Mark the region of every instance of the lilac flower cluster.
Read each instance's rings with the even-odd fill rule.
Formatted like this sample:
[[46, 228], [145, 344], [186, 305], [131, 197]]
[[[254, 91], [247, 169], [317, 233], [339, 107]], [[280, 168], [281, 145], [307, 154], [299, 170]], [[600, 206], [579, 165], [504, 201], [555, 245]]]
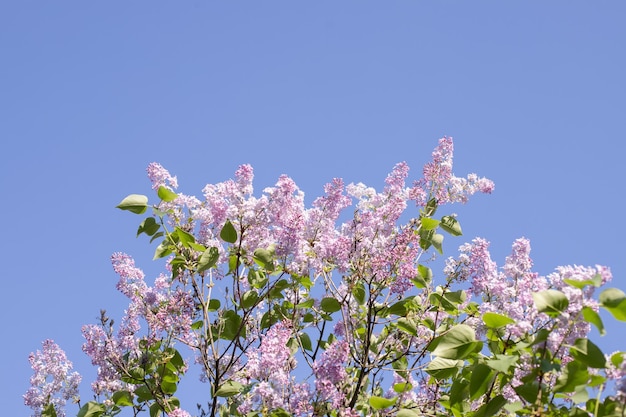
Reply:
[[467, 178], [457, 177], [452, 173], [454, 144], [451, 137], [444, 137], [439, 140], [439, 144], [432, 153], [432, 160], [424, 166], [422, 179], [417, 181], [411, 192], [412, 199], [420, 206], [424, 205], [428, 197], [434, 197], [440, 205], [447, 203], [459, 202], [464, 203], [468, 201], [468, 197], [477, 192], [490, 193], [494, 191], [494, 183], [490, 180], [470, 173]]
[[344, 340], [334, 340], [326, 349], [323, 354], [321, 359], [313, 364], [313, 372], [316, 378], [315, 382], [316, 394], [320, 400], [330, 402], [335, 409], [346, 409], [346, 394], [345, 385], [347, 382], [348, 375], [343, 364], [347, 361], [349, 353], [349, 344]]
[[106, 328], [106, 323], [85, 325], [82, 330], [85, 341], [83, 351], [92, 359], [92, 364], [98, 367], [98, 377], [92, 384], [92, 388], [96, 394], [111, 393], [124, 387], [132, 391], [133, 387], [123, 384], [120, 380], [120, 371], [125, 365], [123, 358], [126, 353], [131, 353], [131, 358], [140, 356], [138, 344], [141, 337], [140, 332], [141, 327], [140, 320], [144, 320], [148, 327], [147, 340], [156, 341], [167, 335], [190, 345], [196, 343], [195, 334], [191, 328], [196, 313], [193, 299], [189, 293], [180, 288], [172, 288], [170, 281], [164, 274], [156, 278], [154, 287], [150, 287], [145, 283], [143, 271], [136, 267], [133, 259], [124, 253], [115, 253], [112, 257], [113, 268], [120, 277], [116, 288], [131, 300], [117, 332], [114, 336], [111, 327]]
[[269, 330], [262, 340], [259, 348], [250, 349], [246, 365], [235, 378], [248, 383], [252, 381], [257, 381], [250, 393], [246, 395], [238, 410], [243, 414], [247, 413], [254, 409], [273, 410], [281, 408], [294, 416], [307, 415], [311, 410], [310, 398], [311, 396], [308, 384], [295, 382], [295, 378], [289, 374], [297, 366], [297, 362], [287, 344], [292, 337], [292, 329], [283, 322], [279, 322]]
[[[554, 272], [546, 276], [541, 276], [532, 270], [533, 263], [530, 257], [530, 242], [524, 238], [517, 239], [513, 244], [511, 254], [507, 256], [501, 271], [490, 257], [488, 241], [477, 237], [470, 244], [461, 245], [459, 258], [448, 258], [445, 271], [448, 275], [462, 281], [470, 280], [469, 295], [478, 298], [480, 315], [489, 312], [493, 312], [507, 316], [515, 321], [506, 326], [503, 340], [518, 341], [529, 335], [534, 335], [542, 328], [550, 331], [545, 347], [564, 365], [571, 360], [568, 349], [577, 339], [586, 337], [590, 330], [590, 325], [586, 320], [582, 320], [582, 311], [585, 306], [597, 311], [599, 307], [597, 302], [592, 298], [594, 286], [586, 286], [582, 290], [568, 284], [566, 280], [590, 282], [599, 274], [602, 285], [611, 280], [610, 270], [602, 266], [589, 267], [575, 266], [560, 266]], [[568, 308], [555, 318], [538, 311], [532, 294], [549, 289], [558, 290], [568, 298]], [[525, 367], [531, 365], [529, 357], [523, 357], [511, 386], [515, 386], [528, 371]], [[480, 317], [468, 318], [467, 323], [476, 328], [479, 334], [484, 334], [486, 329]], [[509, 386], [504, 392], [508, 399], [512, 401], [518, 398]]]
[[38, 351], [29, 355], [29, 361], [35, 374], [30, 379], [31, 386], [23, 397], [25, 404], [34, 410], [33, 416], [41, 416], [42, 409], [51, 403], [54, 407], [58, 417], [65, 417], [64, 407], [68, 399], [78, 400], [78, 387], [81, 381], [81, 376], [76, 372], [72, 372], [73, 365], [67, 358], [65, 352], [52, 340], [47, 339], [42, 344], [42, 351]]

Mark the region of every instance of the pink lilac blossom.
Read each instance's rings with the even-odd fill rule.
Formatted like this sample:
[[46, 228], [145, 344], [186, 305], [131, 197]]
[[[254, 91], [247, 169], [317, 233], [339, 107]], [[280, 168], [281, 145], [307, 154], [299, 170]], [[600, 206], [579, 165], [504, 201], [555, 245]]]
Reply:
[[488, 194], [492, 193], [495, 187], [493, 181], [480, 177], [473, 173], [464, 178], [454, 176], [452, 170], [454, 145], [451, 137], [444, 137], [439, 140], [439, 144], [432, 153], [432, 160], [426, 164], [423, 169], [423, 178], [415, 182], [413, 187], [409, 192], [410, 198], [416, 202], [417, 206], [421, 207], [425, 205], [428, 198], [435, 198], [439, 205], [458, 202], [462, 203], [466, 203], [469, 197], [477, 192], [487, 193]]
[[114, 364], [120, 362], [123, 355], [118, 343], [114, 338], [110, 338], [102, 326], [98, 325], [84, 325], [82, 329], [83, 336], [86, 340], [81, 349], [91, 358], [92, 365], [97, 366], [97, 379], [91, 383], [92, 389], [96, 395], [114, 392], [123, 388], [124, 384], [120, 380], [120, 375]]
[[286, 323], [279, 322], [268, 330], [267, 334], [263, 338], [258, 349], [251, 348], [248, 353], [248, 362], [236, 379], [243, 381], [249, 381], [254, 380], [258, 381], [239, 407], [239, 412], [244, 413], [250, 412], [257, 405], [271, 410], [281, 408], [293, 415], [305, 414], [311, 410], [309, 384], [296, 384], [294, 377], [290, 376], [290, 372], [296, 367], [297, 363], [290, 349], [287, 344], [292, 336], [292, 330]]
[[[479, 312], [496, 312], [514, 319], [515, 323], [506, 326], [505, 338], [519, 340], [526, 335], [532, 335], [542, 328], [551, 329], [545, 347], [564, 364], [571, 360], [567, 347], [574, 343], [576, 339], [586, 337], [590, 329], [590, 323], [580, 319], [582, 308], [588, 307], [598, 311], [598, 303], [592, 299], [594, 287], [589, 285], [582, 290], [568, 284], [564, 280], [583, 281], [591, 281], [598, 274], [602, 283], [608, 282], [612, 277], [608, 268], [600, 266], [593, 267], [567, 266], [557, 267], [555, 272], [545, 277], [532, 271], [533, 262], [530, 256], [530, 242], [524, 238], [517, 239], [513, 244], [511, 255], [507, 256], [502, 271], [498, 270], [496, 263], [491, 260], [488, 248], [489, 244], [486, 240], [478, 238], [460, 247], [461, 255], [456, 259], [449, 259], [444, 270], [450, 276], [454, 276], [460, 280], [470, 280], [469, 294], [480, 299]], [[567, 309], [556, 317], [550, 317], [536, 310], [533, 294], [552, 288], [563, 293], [569, 301]], [[523, 356], [511, 384], [503, 392], [508, 400], [512, 401], [518, 399], [511, 387], [520, 383], [531, 360], [530, 356]], [[477, 327], [478, 333], [484, 333], [485, 329], [481, 319], [470, 322]]]
[[155, 190], [162, 186], [167, 187], [173, 189], [177, 189], [178, 185], [176, 176], [172, 176], [164, 167], [157, 163], [153, 162], [148, 165], [147, 170], [148, 176], [152, 184], [152, 188]]
[[334, 408], [343, 408], [346, 397], [343, 386], [347, 381], [348, 376], [344, 366], [349, 354], [349, 346], [346, 340], [335, 340], [325, 350], [320, 360], [316, 361], [313, 365], [313, 372], [316, 379], [315, 381], [316, 393], [321, 400], [330, 402]]
[[168, 413], [168, 417], [191, 417], [191, 414], [184, 410], [179, 408], [176, 408]]
[[81, 376], [76, 372], [71, 372], [73, 367], [72, 362], [68, 360], [64, 351], [53, 341], [48, 339], [42, 342], [43, 349], [29, 355], [29, 361], [35, 374], [30, 379], [31, 386], [23, 397], [25, 404], [34, 410], [33, 416], [40, 416], [43, 409], [49, 404], [53, 405], [58, 416], [65, 417], [64, 407], [67, 400], [78, 397], [78, 387], [81, 381]]

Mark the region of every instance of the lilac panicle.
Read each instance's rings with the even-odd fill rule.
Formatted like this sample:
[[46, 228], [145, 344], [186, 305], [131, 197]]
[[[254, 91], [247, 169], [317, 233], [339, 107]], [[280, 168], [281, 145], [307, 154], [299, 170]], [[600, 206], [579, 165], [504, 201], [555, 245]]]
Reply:
[[78, 399], [78, 387], [82, 377], [76, 372], [71, 372], [73, 367], [72, 362], [68, 360], [64, 351], [53, 341], [48, 339], [42, 342], [43, 350], [29, 354], [29, 361], [34, 372], [30, 380], [31, 386], [23, 397], [25, 405], [33, 409], [33, 416], [40, 416], [43, 409], [49, 404], [53, 405], [58, 416], [65, 417], [64, 407], [68, 399]]
[[479, 177], [475, 174], [469, 174], [467, 178], [457, 177], [452, 173], [454, 147], [452, 137], [444, 137], [439, 140], [439, 144], [432, 153], [432, 160], [426, 164], [423, 169], [423, 178], [416, 182], [410, 193], [413, 200], [415, 200], [418, 206], [423, 206], [426, 202], [428, 198], [435, 198], [439, 205], [456, 202], [465, 203], [468, 201], [468, 197], [478, 192], [491, 194], [495, 187], [493, 181], [483, 177]]
[[149, 164], [147, 168], [147, 172], [150, 180], [152, 184], [152, 188], [155, 190], [162, 186], [167, 187], [173, 189], [177, 189], [178, 185], [176, 176], [172, 176], [164, 167], [157, 163], [155, 162]]
[[346, 399], [345, 395], [344, 386], [347, 382], [348, 375], [345, 369], [344, 364], [348, 358], [349, 352], [349, 346], [346, 340], [335, 340], [325, 350], [320, 360], [315, 362], [313, 366], [313, 371], [316, 378], [315, 383], [316, 393], [321, 400], [330, 402], [334, 408], [342, 408]]
[[248, 362], [237, 378], [246, 381], [254, 380], [258, 381], [238, 409], [240, 413], [246, 413], [252, 410], [255, 406], [270, 410], [281, 408], [293, 415], [304, 415], [310, 410], [310, 393], [308, 384], [298, 384], [290, 374], [297, 364], [296, 360], [287, 344], [292, 336], [292, 329], [283, 322], [279, 322], [268, 330], [258, 349], [251, 349], [248, 353]]

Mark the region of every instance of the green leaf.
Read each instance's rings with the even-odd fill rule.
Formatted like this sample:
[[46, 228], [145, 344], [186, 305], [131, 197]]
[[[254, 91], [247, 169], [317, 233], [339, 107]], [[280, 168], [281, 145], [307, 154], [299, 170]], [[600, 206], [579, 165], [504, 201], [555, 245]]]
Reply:
[[464, 364], [462, 360], [457, 360], [447, 359], [440, 357], [436, 357], [431, 361], [429, 362], [425, 369], [428, 374], [439, 380], [446, 379], [456, 374], [458, 370], [462, 368]]
[[401, 394], [412, 390], [413, 389], [413, 385], [407, 382], [402, 382], [404, 383], [397, 383], [393, 385], [393, 390], [397, 393]]
[[517, 395], [526, 401], [533, 404], [536, 400], [540, 389], [538, 384], [536, 380], [532, 380], [520, 386], [514, 387], [514, 389]]
[[234, 310], [229, 310], [224, 313], [224, 326], [220, 335], [221, 338], [228, 340], [233, 340], [239, 336], [243, 336], [241, 331], [240, 331], [242, 319]]
[[171, 395], [175, 393], [177, 389], [177, 385], [175, 382], [167, 381], [165, 379], [161, 382], [160, 387], [164, 394]]
[[248, 309], [254, 306], [258, 299], [258, 294], [256, 290], [249, 290], [243, 294], [241, 302], [241, 307], [245, 309]]
[[437, 201], [435, 198], [431, 198], [427, 203], [425, 207], [425, 212], [426, 216], [432, 216], [436, 212], [438, 205]]
[[589, 378], [589, 373], [586, 366], [576, 360], [575, 360], [568, 363], [565, 368], [557, 379], [554, 389], [555, 392], [575, 392], [579, 386], [586, 384]]
[[222, 384], [215, 394], [215, 396], [222, 397], [230, 397], [240, 393], [244, 388], [243, 384], [233, 380], [229, 380]]
[[132, 394], [130, 392], [126, 391], [118, 391], [114, 393], [113, 392], [112, 398], [111, 398], [115, 405], [122, 407], [123, 406], [133, 406]]
[[440, 227], [445, 231], [454, 236], [462, 236], [462, 231], [459, 222], [455, 218], [451, 216], [442, 216]]
[[341, 305], [340, 305], [339, 301], [332, 297], [326, 297], [321, 300], [320, 305], [321, 309], [325, 312], [331, 314], [341, 309]]
[[137, 214], [143, 214], [147, 209], [148, 198], [144, 195], [132, 194], [122, 200], [116, 207], [122, 210], [130, 211]]
[[498, 395], [490, 399], [488, 403], [483, 405], [474, 413], [473, 417], [490, 417], [496, 415], [507, 403], [506, 399], [502, 395]]
[[197, 273], [203, 272], [215, 266], [219, 258], [219, 250], [215, 247], [211, 247], [204, 251], [198, 260]]
[[312, 350], [312, 345], [311, 340], [308, 334], [303, 332], [300, 335], [300, 341], [304, 349], [310, 351]]
[[400, 409], [396, 415], [396, 417], [420, 417], [423, 415], [422, 414], [415, 410], [403, 408], [404, 409]]
[[230, 220], [227, 220], [220, 232], [220, 238], [226, 242], [231, 244], [236, 242], [237, 240], [237, 232]]
[[208, 311], [216, 311], [221, 307], [221, 303], [219, 299], [210, 299], [208, 303]]
[[590, 307], [586, 306], [582, 308], [583, 319], [589, 323], [595, 325], [601, 335], [605, 335], [606, 333], [602, 320], [599, 314], [594, 310]]
[[184, 230], [176, 226], [175, 231], [178, 237], [179, 241], [183, 246], [187, 248], [190, 247], [190, 243], [195, 243], [195, 237], [191, 234]]
[[94, 401], [90, 401], [83, 406], [78, 412], [77, 417], [99, 417], [103, 415], [106, 410], [105, 406]]
[[140, 402], [145, 402], [149, 401], [153, 399], [153, 395], [149, 388], [145, 385], [140, 385], [139, 387], [135, 389], [134, 393], [137, 397]]
[[485, 394], [491, 383], [494, 375], [494, 371], [488, 366], [484, 364], [479, 363], [474, 366], [472, 370], [470, 382], [469, 387], [470, 396], [470, 400], [475, 400]]
[[387, 313], [390, 314], [398, 316], [406, 316], [407, 311], [406, 307], [407, 299], [403, 299], [391, 305], [388, 309]]
[[404, 317], [400, 317], [397, 322], [397, 325], [400, 330], [413, 336], [417, 336], [417, 326], [409, 319]]
[[167, 241], [163, 241], [162, 243], [158, 245], [155, 251], [153, 258], [153, 260], [156, 260], [167, 256], [172, 253], [172, 249]]
[[153, 217], [149, 217], [145, 219], [144, 220], [140, 225], [137, 232], [137, 236], [141, 235], [140, 234], [144, 233], [149, 236], [153, 236], [160, 229], [160, 225], [156, 223], [156, 221]]
[[442, 246], [444, 238], [444, 236], [440, 234], [434, 234], [431, 239], [432, 246], [440, 253], [438, 254], [443, 254]]
[[515, 323], [515, 320], [505, 315], [500, 314], [491, 312], [487, 312], [483, 314], [482, 319], [486, 326], [492, 328], [500, 328], [505, 326], [509, 324]]
[[603, 291], [599, 296], [599, 301], [602, 307], [606, 309], [618, 320], [622, 321], [626, 321], [626, 294], [622, 291], [616, 288], [608, 288]]
[[292, 414], [291, 414], [282, 408], [280, 408], [278, 409], [272, 410], [270, 417], [292, 417]]
[[620, 368], [624, 360], [624, 358], [625, 352], [615, 352], [615, 353], [611, 355], [610, 360], [614, 367], [619, 368]]
[[57, 417], [57, 414], [53, 404], [52, 403], [48, 403], [42, 411], [41, 413], [41, 417]]
[[418, 266], [418, 272], [419, 274], [427, 283], [431, 281], [433, 276], [432, 270], [428, 267], [420, 264]]
[[379, 410], [393, 406], [396, 402], [398, 397], [388, 398], [376, 396], [371, 396], [369, 399], [369, 403], [371, 407], [377, 410]]
[[366, 297], [366, 292], [363, 283], [359, 282], [354, 287], [352, 291], [352, 293], [355, 299], [359, 305], [363, 305], [365, 303]]
[[202, 328], [203, 326], [203, 322], [204, 321], [200, 320], [195, 322], [191, 325], [191, 329], [194, 330], [198, 330]]
[[606, 359], [599, 347], [586, 338], [580, 338], [575, 341], [574, 345], [570, 347], [570, 354], [577, 360], [590, 367], [601, 369], [606, 367]]
[[425, 230], [431, 230], [435, 229], [439, 226], [440, 222], [439, 220], [433, 219], [428, 217], [424, 217], [420, 219], [420, 220], [422, 227]]
[[495, 354], [494, 358], [490, 358], [486, 360], [485, 364], [496, 371], [504, 373], [508, 373], [509, 369], [518, 362], [519, 357], [514, 355], [505, 355]]
[[161, 410], [161, 405], [160, 407], [159, 403], [155, 402], [150, 406], [149, 411], [150, 417], [159, 417], [159, 414]]
[[273, 252], [267, 249], [259, 248], [254, 251], [253, 260], [260, 266], [264, 268], [268, 271], [274, 271], [273, 258]]
[[557, 290], [549, 289], [532, 294], [537, 310], [550, 316], [557, 316], [567, 309], [569, 302], [565, 294]]
[[315, 301], [313, 299], [309, 299], [307, 300], [302, 302], [295, 305], [296, 308], [306, 309], [310, 309], [314, 305]]
[[590, 285], [594, 287], [600, 287], [602, 284], [602, 278], [600, 274], [596, 274], [592, 279], [588, 280], [582, 280], [566, 279], [562, 280], [569, 285], [576, 288], [581, 289], [583, 289], [585, 286]]
[[469, 326], [464, 324], [460, 324], [453, 327], [445, 333], [434, 340], [428, 348], [435, 356], [450, 359], [463, 359], [469, 356], [482, 346], [482, 342], [477, 341], [474, 330]]
[[157, 192], [158, 197], [165, 202], [170, 202], [175, 200], [178, 196], [177, 194], [166, 187], [164, 186], [160, 186]]
[[203, 245], [199, 244], [195, 242], [189, 242], [189, 246], [193, 249], [198, 252], [204, 252], [207, 248]]

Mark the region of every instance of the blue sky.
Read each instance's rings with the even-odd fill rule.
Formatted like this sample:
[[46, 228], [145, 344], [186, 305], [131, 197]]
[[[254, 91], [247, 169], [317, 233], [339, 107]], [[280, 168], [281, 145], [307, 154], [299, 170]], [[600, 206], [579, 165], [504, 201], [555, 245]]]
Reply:
[[[62, 346], [88, 381], [94, 375], [82, 350], [81, 324], [96, 322], [101, 307], [119, 319], [126, 302], [114, 287], [116, 280], [108, 259], [114, 251], [128, 252], [149, 274], [155, 267], [147, 241], [134, 237], [139, 218], [113, 208], [126, 194], [151, 192], [144, 168], [155, 160], [178, 176], [181, 192], [198, 195], [205, 184], [229, 179], [239, 164], [250, 163], [255, 167], [257, 192], [273, 184], [281, 173], [292, 176], [311, 201], [334, 176], [379, 187], [396, 162], [407, 161], [416, 179], [441, 135], [455, 137], [455, 174], [479, 173], [496, 181], [496, 192], [456, 208], [465, 236], [446, 240], [447, 254], [454, 255], [459, 244], [478, 235], [492, 241], [492, 257], [502, 264], [515, 237], [531, 238], [536, 270], [545, 275], [561, 264], [610, 265], [615, 285], [626, 290], [624, 199], [625, 166], [623, 159], [625, 132], [626, 3], [567, 1], [535, 2], [457, 1], [298, 1], [186, 1], [83, 2], [0, 2], [0, 135], [3, 145], [0, 181], [3, 197], [0, 213], [5, 222], [2, 242], [4, 287], [0, 312], [4, 329], [0, 347], [4, 361], [0, 390], [5, 415], [28, 415], [21, 401], [31, 373], [26, 356], [49, 337]], [[608, 320], [609, 335], [599, 340], [605, 352], [626, 348], [620, 333], [624, 328]], [[186, 405], [193, 412], [197, 395]]]

